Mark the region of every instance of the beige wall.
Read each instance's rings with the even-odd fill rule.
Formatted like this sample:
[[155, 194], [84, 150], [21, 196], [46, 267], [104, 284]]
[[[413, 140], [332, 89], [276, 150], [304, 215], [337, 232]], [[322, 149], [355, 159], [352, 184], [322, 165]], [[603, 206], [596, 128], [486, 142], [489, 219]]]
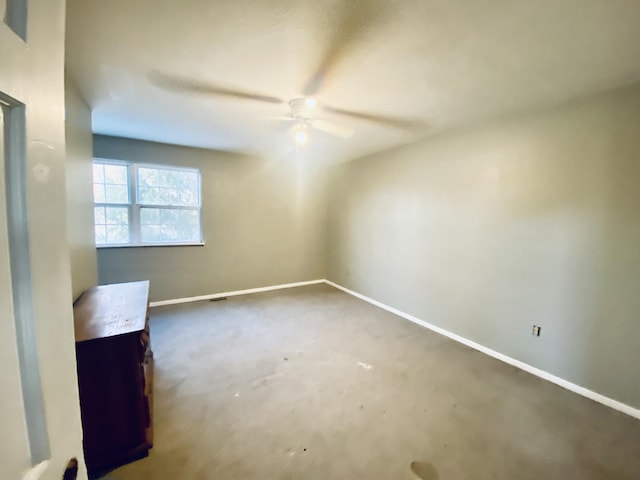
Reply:
[[207, 150], [166, 145], [111, 137], [94, 136], [94, 153], [96, 157], [142, 162], [158, 163], [200, 168], [202, 176], [202, 215], [205, 246], [181, 247], [104, 248], [97, 251], [100, 284], [147, 279], [151, 280], [151, 301], [164, 300], [323, 278], [325, 274], [325, 184], [323, 171], [301, 161], [272, 161]]
[[[640, 128], [640, 87], [634, 87], [590, 98], [547, 111], [521, 115], [437, 136], [402, 148], [350, 162], [332, 169], [329, 213], [328, 277], [337, 283], [493, 349], [635, 407], [640, 407]], [[532, 324], [542, 325], [542, 337], [534, 338], [531, 334]]]
[[71, 267], [72, 293], [74, 300], [86, 289], [97, 284], [97, 263], [93, 221], [92, 164], [93, 156], [92, 149], [91, 110], [83, 99], [78, 90], [71, 80], [67, 78], [65, 82], [65, 129], [67, 158], [66, 167], [67, 225]]

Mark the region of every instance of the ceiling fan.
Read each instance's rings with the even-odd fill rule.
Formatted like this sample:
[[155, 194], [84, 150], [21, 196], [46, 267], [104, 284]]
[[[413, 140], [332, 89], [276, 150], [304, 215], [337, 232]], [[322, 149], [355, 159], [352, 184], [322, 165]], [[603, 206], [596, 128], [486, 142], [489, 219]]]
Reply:
[[321, 105], [319, 101], [313, 97], [302, 97], [293, 99], [288, 102], [291, 111], [288, 116], [272, 117], [272, 119], [292, 123], [295, 136], [296, 143], [301, 144], [307, 143], [308, 135], [308, 130], [313, 129], [344, 139], [348, 139], [355, 133], [354, 129], [348, 126], [320, 118], [317, 118], [320, 110], [326, 109], [326, 106]]
[[289, 115], [270, 118], [292, 123], [296, 142], [301, 145], [307, 141], [309, 130], [314, 129], [342, 139], [349, 139], [355, 132], [354, 128], [321, 117], [323, 113], [327, 113], [398, 129], [413, 130], [422, 126], [422, 122], [411, 119], [406, 119], [336, 108], [318, 100], [316, 96], [331, 74], [346, 55], [347, 51], [363, 39], [374, 21], [379, 19], [385, 10], [384, 4], [373, 0], [353, 0], [342, 3], [344, 9], [335, 23], [335, 29], [318, 67], [302, 90], [302, 96], [286, 101], [278, 97], [221, 86], [183, 76], [169, 74], [154, 70], [147, 75], [150, 82], [162, 89], [179, 93], [221, 96], [273, 104], [281, 104], [288, 103], [290, 110]]

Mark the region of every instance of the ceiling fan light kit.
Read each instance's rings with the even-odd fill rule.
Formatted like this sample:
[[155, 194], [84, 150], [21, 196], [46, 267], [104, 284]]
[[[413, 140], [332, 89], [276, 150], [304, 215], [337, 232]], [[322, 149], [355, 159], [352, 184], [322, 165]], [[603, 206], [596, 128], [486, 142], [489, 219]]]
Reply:
[[305, 124], [299, 124], [294, 130], [295, 134], [294, 136], [295, 140], [298, 145], [304, 145], [308, 141], [308, 137], [307, 128]]

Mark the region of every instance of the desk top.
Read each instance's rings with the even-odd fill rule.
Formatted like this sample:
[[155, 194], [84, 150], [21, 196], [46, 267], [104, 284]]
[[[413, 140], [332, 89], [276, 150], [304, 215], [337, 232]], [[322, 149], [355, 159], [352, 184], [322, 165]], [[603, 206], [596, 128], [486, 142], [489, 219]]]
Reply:
[[106, 285], [94, 287], [84, 292], [74, 305], [74, 319], [76, 343], [127, 334], [143, 330], [146, 323], [148, 304], [149, 281], [134, 282]]

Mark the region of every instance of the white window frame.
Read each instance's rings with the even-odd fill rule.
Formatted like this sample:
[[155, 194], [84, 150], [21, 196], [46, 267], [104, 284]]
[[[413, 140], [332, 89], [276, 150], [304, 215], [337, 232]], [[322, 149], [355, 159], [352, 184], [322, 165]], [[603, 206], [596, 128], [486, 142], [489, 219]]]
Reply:
[[[195, 168], [149, 163], [133, 162], [96, 157], [93, 160], [92, 165], [96, 163], [103, 164], [123, 166], [127, 167], [129, 198], [129, 204], [111, 203], [103, 203], [93, 202], [94, 207], [98, 206], [109, 207], [128, 207], [129, 242], [117, 244], [96, 244], [97, 249], [109, 248], [152, 247], [193, 246], [201, 246], [205, 245], [203, 237], [202, 219], [201, 174], [199, 169]], [[197, 194], [198, 206], [190, 206], [161, 205], [138, 203], [138, 168], [150, 168], [167, 170], [196, 172], [198, 181], [198, 189]], [[198, 212], [200, 240], [187, 242], [141, 242], [140, 208], [150, 208], [186, 210], [194, 210]]]

